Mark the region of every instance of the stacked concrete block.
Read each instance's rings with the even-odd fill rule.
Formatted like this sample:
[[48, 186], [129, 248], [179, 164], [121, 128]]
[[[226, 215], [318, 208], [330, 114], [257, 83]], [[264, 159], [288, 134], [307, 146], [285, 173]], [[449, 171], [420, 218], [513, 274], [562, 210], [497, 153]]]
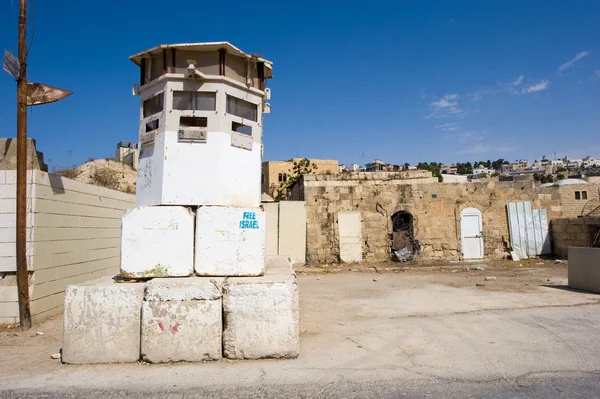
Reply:
[[64, 305], [62, 361], [71, 364], [134, 362], [140, 358], [140, 322], [142, 303], [144, 296], [144, 284], [138, 283], [117, 282], [112, 278], [105, 278], [82, 284], [69, 286], [65, 293]]
[[298, 292], [295, 273], [292, 269], [269, 269], [264, 277], [248, 277], [228, 278], [223, 287], [223, 316], [224, 320], [223, 343], [224, 356], [231, 359], [288, 358], [296, 358], [299, 353], [299, 303]]
[[195, 273], [201, 276], [259, 276], [264, 274], [265, 267], [266, 223], [264, 210], [260, 208], [242, 208], [211, 206], [198, 207], [196, 218], [195, 263]]
[[192, 277], [190, 278], [162, 279], [154, 279], [147, 283], [142, 311], [141, 332], [141, 354], [143, 359], [149, 362], [158, 363], [186, 361], [190, 362], [221, 359], [222, 342], [222, 290], [223, 278], [208, 278]]
[[144, 278], [189, 276], [193, 273], [194, 221], [194, 214], [188, 207], [172, 206], [140, 206], [131, 210], [124, 215], [122, 221], [121, 260], [121, 275], [126, 278]]

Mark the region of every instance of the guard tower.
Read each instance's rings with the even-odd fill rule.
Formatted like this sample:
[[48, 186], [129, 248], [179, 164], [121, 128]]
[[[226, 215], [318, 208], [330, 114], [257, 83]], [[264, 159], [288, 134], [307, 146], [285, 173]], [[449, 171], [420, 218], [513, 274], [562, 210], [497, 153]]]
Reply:
[[162, 205], [258, 207], [260, 203], [261, 186], [262, 130], [263, 114], [269, 113], [270, 90], [266, 86], [266, 80], [272, 77], [272, 63], [258, 56], [245, 53], [228, 42], [160, 45], [129, 57], [140, 68], [140, 84], [134, 86], [134, 93], [140, 96], [139, 154], [136, 205]]

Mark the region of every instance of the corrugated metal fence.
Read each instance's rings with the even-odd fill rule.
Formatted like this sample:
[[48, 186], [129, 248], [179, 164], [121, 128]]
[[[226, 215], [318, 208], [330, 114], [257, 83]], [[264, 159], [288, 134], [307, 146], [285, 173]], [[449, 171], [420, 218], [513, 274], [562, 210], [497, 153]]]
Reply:
[[551, 247], [549, 234], [547, 213], [545, 209], [532, 209], [532, 202], [508, 202], [507, 209], [511, 246], [520, 258], [530, 258], [551, 253]]

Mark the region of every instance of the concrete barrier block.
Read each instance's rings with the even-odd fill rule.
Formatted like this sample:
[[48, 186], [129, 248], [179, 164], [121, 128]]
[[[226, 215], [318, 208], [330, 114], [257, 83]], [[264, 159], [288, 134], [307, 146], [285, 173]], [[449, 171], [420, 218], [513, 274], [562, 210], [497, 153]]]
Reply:
[[223, 287], [223, 312], [224, 320], [223, 343], [224, 356], [231, 359], [288, 358], [296, 358], [299, 353], [299, 301], [295, 273], [290, 269], [275, 269], [268, 270], [266, 276], [247, 278], [228, 278]]
[[146, 291], [142, 311], [141, 346], [142, 358], [148, 362], [159, 363], [184, 361], [193, 362], [221, 359], [222, 349], [222, 286], [224, 279], [220, 278], [208, 278], [192, 277], [179, 279], [154, 279], [147, 283]]
[[121, 260], [121, 275], [126, 278], [144, 278], [190, 276], [193, 272], [194, 224], [194, 214], [189, 208], [177, 206], [140, 206], [131, 210], [124, 215], [122, 221]]
[[65, 293], [64, 303], [62, 360], [64, 363], [79, 364], [133, 362], [138, 361], [140, 357], [140, 328], [141, 312], [145, 283], [117, 283], [113, 278], [103, 278], [82, 284], [68, 286]]
[[259, 276], [264, 274], [265, 266], [266, 223], [264, 210], [260, 208], [242, 208], [211, 206], [203, 206], [197, 209], [196, 226], [195, 263], [195, 273], [201, 276]]
[[580, 247], [568, 247], [568, 284], [570, 288], [593, 292], [600, 294], [600, 248]]

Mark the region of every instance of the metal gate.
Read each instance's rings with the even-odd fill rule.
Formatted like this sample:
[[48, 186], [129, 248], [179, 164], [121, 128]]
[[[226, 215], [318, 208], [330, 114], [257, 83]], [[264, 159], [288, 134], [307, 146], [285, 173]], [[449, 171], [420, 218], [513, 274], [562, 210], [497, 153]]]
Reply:
[[550, 239], [548, 231], [548, 221], [546, 209], [532, 209], [532, 202], [509, 202], [507, 205], [507, 211], [511, 246], [520, 258], [529, 258], [551, 253], [551, 248]]

